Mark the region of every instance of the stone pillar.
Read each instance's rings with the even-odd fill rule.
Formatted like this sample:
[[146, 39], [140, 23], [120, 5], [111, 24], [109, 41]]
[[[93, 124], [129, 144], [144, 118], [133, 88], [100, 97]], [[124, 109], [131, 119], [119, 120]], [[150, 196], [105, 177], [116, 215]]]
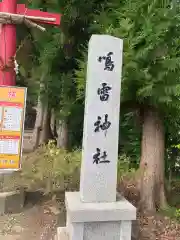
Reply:
[[131, 240], [131, 221], [136, 219], [136, 209], [125, 199], [116, 193], [117, 179], [118, 146], [119, 124], [120, 95], [121, 83], [123, 43], [121, 39], [106, 35], [93, 35], [89, 41], [87, 78], [84, 123], [81, 175], [80, 186], [80, 192], [67, 192], [65, 197], [67, 213], [67, 223], [65, 228], [59, 228], [57, 236], [59, 240], [67, 239], [72, 240]]

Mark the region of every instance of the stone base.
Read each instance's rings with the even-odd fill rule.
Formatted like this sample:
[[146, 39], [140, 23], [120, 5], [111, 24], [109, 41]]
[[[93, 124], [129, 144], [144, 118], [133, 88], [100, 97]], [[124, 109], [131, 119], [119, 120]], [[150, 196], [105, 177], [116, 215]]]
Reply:
[[57, 236], [56, 236], [54, 240], [69, 240], [69, 236], [67, 232], [65, 227], [61, 227], [63, 228], [58, 228]]
[[136, 208], [132, 205], [125, 199], [118, 195], [117, 198], [117, 202], [107, 203], [84, 203], [80, 201], [80, 196], [79, 192], [67, 192], [65, 198], [66, 202], [67, 216], [66, 228], [58, 228], [58, 240], [62, 240], [66, 239], [71, 240], [131, 240], [131, 230], [132, 220], [136, 220]]
[[24, 190], [25, 189], [21, 190], [8, 192], [1, 192], [0, 195], [0, 215], [3, 215], [9, 213], [17, 213], [21, 211], [24, 206], [25, 197]]

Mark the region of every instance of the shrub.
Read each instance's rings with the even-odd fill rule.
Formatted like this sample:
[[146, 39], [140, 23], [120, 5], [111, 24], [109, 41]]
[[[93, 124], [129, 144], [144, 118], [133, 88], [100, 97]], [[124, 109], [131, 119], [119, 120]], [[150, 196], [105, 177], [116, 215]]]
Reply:
[[18, 172], [4, 178], [4, 186], [3, 190], [13, 188], [25, 187], [27, 189], [32, 191], [38, 190], [42, 190], [46, 194], [51, 193], [55, 191], [63, 191], [67, 189], [73, 189], [78, 187], [79, 183], [79, 174], [81, 154], [81, 150], [76, 150], [72, 152], [68, 152], [62, 149], [58, 149], [55, 145], [54, 141], [49, 141], [48, 144], [41, 147], [33, 153], [24, 156], [22, 162], [22, 171]]

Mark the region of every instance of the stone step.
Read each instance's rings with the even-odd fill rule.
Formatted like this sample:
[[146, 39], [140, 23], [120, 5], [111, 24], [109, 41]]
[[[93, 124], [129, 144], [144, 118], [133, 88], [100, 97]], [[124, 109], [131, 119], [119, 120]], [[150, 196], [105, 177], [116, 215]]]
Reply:
[[68, 234], [66, 230], [66, 227], [59, 227], [57, 230], [57, 236], [55, 237], [58, 237], [53, 240], [69, 240], [69, 238]]
[[23, 150], [26, 151], [32, 151], [33, 149], [32, 145], [32, 141], [30, 140], [32, 140], [33, 130], [25, 130], [23, 136]]
[[21, 212], [23, 207], [24, 207], [25, 195], [24, 189], [22, 189], [20, 190], [8, 192], [0, 192], [0, 215], [2, 215], [10, 213], [17, 213]]
[[25, 135], [24, 134], [23, 139], [27, 139], [27, 140], [32, 138], [32, 135]]
[[33, 132], [34, 131], [28, 130], [30, 131], [26, 130], [25, 129], [23, 136], [24, 139], [28, 139], [32, 138]]

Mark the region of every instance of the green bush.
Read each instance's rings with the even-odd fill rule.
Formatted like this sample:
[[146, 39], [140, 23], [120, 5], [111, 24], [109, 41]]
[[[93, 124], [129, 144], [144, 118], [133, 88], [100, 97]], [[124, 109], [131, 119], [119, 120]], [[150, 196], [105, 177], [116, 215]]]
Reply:
[[24, 187], [29, 190], [33, 191], [38, 190], [42, 190], [46, 194], [51, 193], [55, 191], [63, 191], [67, 189], [73, 189], [78, 187], [79, 183], [79, 177], [80, 173], [79, 172], [80, 166], [81, 152], [80, 150], [76, 150], [72, 152], [68, 152], [62, 149], [57, 149], [54, 142], [50, 140], [48, 144], [41, 147], [33, 153], [24, 156], [22, 162], [22, 171], [18, 172], [4, 178], [4, 183], [3, 190]]

